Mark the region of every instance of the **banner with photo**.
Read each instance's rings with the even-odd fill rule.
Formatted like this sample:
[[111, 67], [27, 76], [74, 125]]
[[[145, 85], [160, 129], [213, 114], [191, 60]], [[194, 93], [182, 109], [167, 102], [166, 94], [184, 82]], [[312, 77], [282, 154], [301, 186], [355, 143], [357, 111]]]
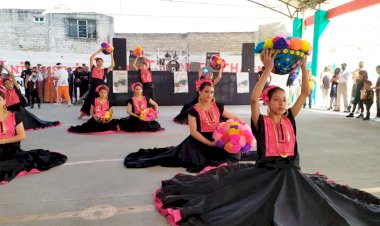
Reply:
[[188, 85], [188, 75], [186, 71], [178, 71], [174, 72], [174, 93], [187, 93], [189, 92]]
[[239, 72], [236, 74], [237, 78], [237, 93], [249, 93], [249, 73], [247, 72]]
[[128, 93], [128, 71], [114, 70], [113, 71], [113, 93]]

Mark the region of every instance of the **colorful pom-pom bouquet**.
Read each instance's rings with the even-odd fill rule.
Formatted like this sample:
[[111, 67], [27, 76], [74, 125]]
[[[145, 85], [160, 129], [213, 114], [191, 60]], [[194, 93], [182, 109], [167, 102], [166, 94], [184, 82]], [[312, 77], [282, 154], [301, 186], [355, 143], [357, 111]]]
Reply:
[[306, 55], [309, 55], [311, 51], [311, 45], [306, 41], [296, 37], [286, 37], [288, 38], [278, 36], [258, 43], [255, 49], [255, 53], [262, 53], [265, 48], [271, 49], [272, 53], [277, 52], [277, 56], [274, 60], [274, 67], [272, 72], [276, 74], [283, 75], [288, 74], [300, 67], [303, 62], [306, 58]]
[[102, 49], [103, 47], [102, 52], [107, 55], [111, 53], [112, 51], [113, 53], [114, 48], [111, 44], [107, 42], [103, 42], [101, 45]]
[[140, 114], [139, 118], [143, 121], [152, 121], [158, 116], [158, 112], [155, 109], [151, 108], [147, 108], [143, 109], [140, 113]]
[[213, 69], [217, 70], [221, 70], [220, 69], [225, 67], [226, 65], [226, 64], [225, 60], [220, 57], [216, 55], [213, 55], [211, 58], [210, 65]]
[[143, 48], [141, 46], [137, 46], [133, 52], [133, 55], [136, 57], [140, 57], [141, 56], [143, 52]]
[[241, 152], [246, 155], [251, 149], [251, 148], [256, 146], [256, 140], [253, 135], [250, 127], [246, 124], [234, 119], [230, 119], [225, 122], [220, 123], [217, 128], [213, 133], [213, 138], [216, 142], [216, 146], [225, 149], [229, 153], [237, 153]]
[[107, 122], [111, 120], [112, 120], [112, 113], [109, 111], [102, 112], [104, 111], [100, 112], [97, 112], [96, 115], [97, 116], [99, 121], [102, 122]]

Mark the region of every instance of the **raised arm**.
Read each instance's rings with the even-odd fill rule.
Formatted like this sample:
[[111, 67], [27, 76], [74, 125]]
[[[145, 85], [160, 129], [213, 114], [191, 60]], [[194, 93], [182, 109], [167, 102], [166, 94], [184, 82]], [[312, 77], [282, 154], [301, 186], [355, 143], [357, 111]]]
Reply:
[[18, 89], [19, 89], [19, 86], [15, 77], [12, 71], [10, 71], [4, 64], [3, 67], [5, 71], [6, 71], [12, 80], [13, 83], [15, 88]]
[[132, 65], [132, 66], [134, 70], [138, 70], [137, 63], [137, 62], [140, 57], [136, 57]]
[[306, 66], [306, 60], [307, 62], [306, 58], [301, 67], [302, 73], [302, 80], [301, 93], [300, 95], [291, 109], [294, 117], [296, 117], [299, 112], [302, 108], [309, 94], [310, 90], [309, 91], [308, 72]]
[[199, 132], [197, 130], [197, 126], [196, 119], [193, 115], [192, 117], [189, 113], [188, 117], [188, 121], [189, 125], [190, 135], [200, 142], [209, 146], [215, 146], [215, 142], [210, 141], [206, 138]]
[[222, 78], [222, 76], [223, 70], [225, 68], [220, 68], [218, 74], [217, 79], [216, 77], [213, 83], [214, 83], [215, 86]]
[[111, 60], [111, 64], [107, 69], [107, 73], [108, 73], [113, 70], [113, 69], [115, 65], [113, 51], [110, 53]]
[[257, 128], [260, 111], [259, 97], [263, 90], [266, 82], [268, 78], [269, 77], [274, 65], [274, 59], [276, 55], [277, 54], [272, 54], [269, 49], [264, 49], [263, 53], [262, 54], [261, 59], [265, 67], [265, 69], [262, 75], [259, 79], [252, 92], [250, 100], [251, 102], [251, 119], [255, 127], [256, 128]]
[[100, 49], [93, 53], [90, 58], [90, 68], [92, 71], [92, 67], [94, 66], [94, 60], [97, 54], [100, 54], [98, 53], [102, 52], [103, 48], [100, 48]]

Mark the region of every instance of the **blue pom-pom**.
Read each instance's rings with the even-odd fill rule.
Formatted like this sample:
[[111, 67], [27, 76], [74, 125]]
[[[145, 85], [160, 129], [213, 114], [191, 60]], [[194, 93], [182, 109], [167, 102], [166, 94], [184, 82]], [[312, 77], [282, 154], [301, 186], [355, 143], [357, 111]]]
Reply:
[[277, 40], [276, 41], [275, 43], [274, 41], [274, 49], [278, 49], [282, 50], [288, 48], [289, 44], [287, 40], [285, 38], [281, 37]]
[[254, 53], [261, 53], [263, 51], [264, 47], [264, 42], [262, 41], [263, 42], [259, 42], [256, 46], [254, 51], [256, 52]]

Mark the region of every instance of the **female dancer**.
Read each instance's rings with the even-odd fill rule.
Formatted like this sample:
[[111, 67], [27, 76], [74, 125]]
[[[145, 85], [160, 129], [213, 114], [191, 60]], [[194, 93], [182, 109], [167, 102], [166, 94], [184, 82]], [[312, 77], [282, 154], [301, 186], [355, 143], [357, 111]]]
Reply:
[[197, 103], [198, 103], [198, 99], [199, 95], [198, 96], [199, 87], [203, 80], [207, 80], [213, 82], [214, 87], [222, 78], [222, 73], [224, 68], [220, 68], [217, 78], [213, 79], [213, 74], [208, 68], [204, 68], [203, 70], [199, 67], [198, 74], [198, 79], [195, 84], [196, 84], [196, 88], [197, 96], [190, 102], [185, 104], [181, 110], [180, 114], [177, 115], [173, 120], [175, 123], [180, 124], [188, 124], [188, 114], [190, 109]]
[[99, 97], [92, 99], [90, 107], [90, 113], [92, 117], [85, 123], [81, 125], [77, 126], [71, 126], [68, 130], [68, 132], [75, 133], [86, 133], [84, 134], [93, 133], [111, 133], [118, 130], [116, 122], [112, 117], [112, 106], [108, 98], [109, 88], [105, 85], [100, 85], [94, 90], [99, 93]]
[[[155, 98], [154, 93], [153, 78], [150, 66], [150, 63], [148, 58], [141, 56], [143, 57], [136, 57], [132, 65], [134, 69], [138, 71], [138, 74], [143, 85], [143, 91], [146, 96], [153, 99]], [[137, 67], [137, 62], [139, 58], [142, 58], [142, 62], [139, 65], [139, 67]]]
[[232, 154], [228, 153], [223, 149], [216, 147], [212, 138], [212, 134], [219, 124], [221, 116], [228, 118], [238, 119], [235, 115], [231, 114], [223, 105], [215, 102], [214, 93], [214, 88], [212, 82], [206, 80], [200, 85], [199, 94], [199, 101], [189, 112], [189, 122], [190, 136], [177, 146], [173, 147], [146, 149], [141, 149], [137, 152], [129, 154], [125, 159], [124, 164], [127, 168], [142, 168], [157, 165], [175, 167], [184, 167], [190, 172], [198, 172], [207, 166], [216, 166], [225, 162], [233, 163], [240, 161], [240, 154]]
[[126, 118], [120, 119], [118, 123], [120, 130], [127, 132], [153, 132], [160, 131], [164, 130], [157, 121], [153, 120], [154, 121], [144, 121], [140, 120], [140, 114], [142, 110], [146, 108], [150, 105], [158, 112], [158, 104], [152, 99], [148, 97], [143, 95], [143, 85], [138, 82], [132, 84], [132, 91], [134, 91], [134, 96], [128, 100], [127, 105], [127, 112], [130, 116]]
[[[103, 62], [104, 62], [102, 58], [95, 58], [98, 53], [102, 52], [103, 48], [101, 48], [90, 56], [90, 66], [91, 70], [90, 79], [90, 84], [89, 93], [81, 109], [81, 113], [78, 119], [80, 119], [84, 116], [90, 116], [91, 100], [97, 97], [97, 92], [94, 90], [100, 85], [105, 85], [105, 74], [108, 73], [113, 70], [115, 64], [114, 61], [113, 52], [110, 53], [111, 59], [111, 65], [107, 68], [103, 68]], [[94, 66], [94, 61], [96, 62], [96, 66]]]
[[59, 121], [55, 121], [51, 122], [42, 120], [37, 117], [33, 114], [25, 109], [26, 102], [24, 98], [19, 89], [19, 86], [15, 77], [13, 73], [7, 68], [4, 66], [2, 67], [8, 72], [9, 76], [3, 79], [3, 83], [6, 89], [6, 93], [5, 95], [6, 101], [6, 105], [9, 111], [18, 112], [20, 114], [24, 129], [29, 130], [33, 130], [57, 126], [61, 123]]
[[17, 176], [20, 176], [47, 170], [51, 168], [62, 164], [66, 162], [67, 157], [64, 155], [46, 150], [38, 149], [27, 151], [23, 151], [20, 146], [20, 142], [25, 139], [25, 133], [21, 116], [18, 112], [11, 112], [7, 110], [6, 103], [7, 100], [5, 91], [0, 88], [0, 163], [0, 184], [6, 184]]
[[[299, 168], [299, 157], [297, 147], [295, 119], [307, 97], [309, 89], [308, 85], [306, 63], [302, 64], [302, 91], [296, 102], [290, 109], [286, 109], [286, 95], [283, 89], [275, 86], [270, 86], [260, 95], [274, 64], [274, 57], [269, 50], [264, 49], [262, 60], [266, 70], [256, 85], [251, 96], [252, 129], [257, 140], [258, 159], [256, 165], [250, 164], [241, 164], [219, 167], [195, 176], [179, 174], [170, 180], [162, 181], [162, 187], [156, 192], [156, 206], [168, 219], [174, 225], [277, 225], [289, 226], [296, 225], [337, 225], [341, 226], [352, 225], [379, 225], [380, 219], [380, 200], [370, 194], [344, 186], [328, 182], [325, 176], [319, 175], [302, 173]], [[259, 96], [266, 102], [269, 110], [268, 115], [260, 115]]]

